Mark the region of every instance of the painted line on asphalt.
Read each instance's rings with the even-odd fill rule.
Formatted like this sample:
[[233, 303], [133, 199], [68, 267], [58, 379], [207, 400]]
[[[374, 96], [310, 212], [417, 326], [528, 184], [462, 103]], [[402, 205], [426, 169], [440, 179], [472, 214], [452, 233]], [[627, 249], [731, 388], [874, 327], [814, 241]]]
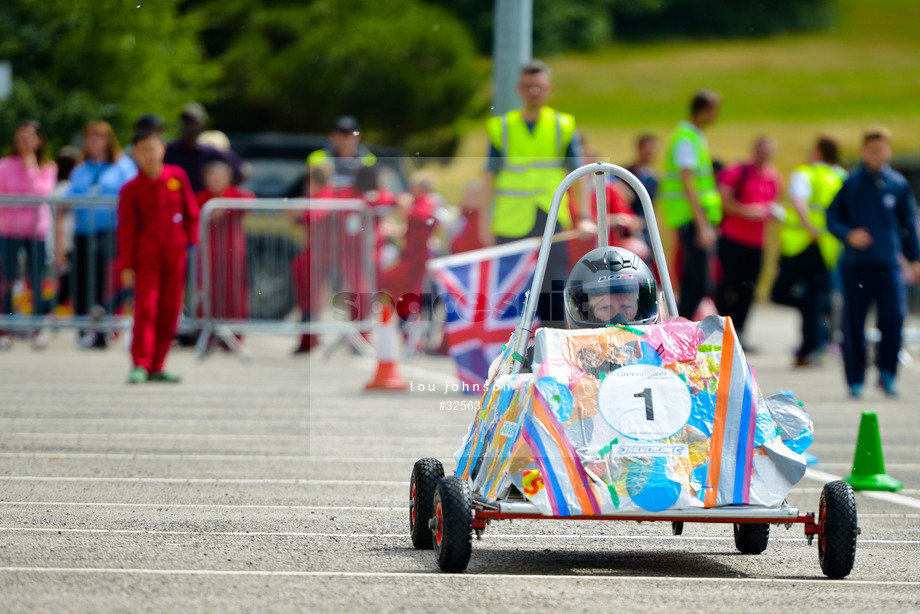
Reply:
[[289, 440], [302, 441], [310, 439], [340, 441], [378, 441], [395, 440], [402, 444], [416, 442], [422, 444], [442, 444], [448, 442], [460, 445], [462, 436], [433, 436], [371, 435], [318, 435], [307, 433], [297, 435], [264, 433], [260, 434], [198, 433], [107, 433], [7, 432], [0, 434], [0, 441], [20, 439], [37, 440], [50, 439], [73, 440], [171, 440], [180, 439], [206, 441], [228, 441], [269, 440], [275, 442], [281, 440]]
[[358, 485], [381, 486], [403, 486], [408, 488], [409, 480], [360, 480], [338, 479], [304, 479], [294, 478], [290, 479], [272, 478], [172, 478], [150, 477], [104, 477], [42, 476], [0, 476], [0, 481], [45, 482], [85, 482], [108, 483], [156, 483], [193, 484], [197, 485], [206, 484], [220, 485], [231, 484], [265, 484], [288, 485]]
[[[132, 416], [126, 416], [122, 418], [75, 418], [64, 415], [53, 418], [42, 418], [30, 416], [14, 417], [8, 417], [0, 416], [0, 423], [51, 424], [59, 427], [63, 421], [70, 425], [82, 424], [100, 425], [105, 424], [130, 424], [134, 425], [145, 424], [177, 426], [182, 425], [215, 425], [215, 419], [161, 418], [140, 418]], [[236, 425], [248, 427], [270, 425], [274, 423], [302, 428], [310, 427], [311, 420], [295, 419], [276, 419], [268, 417], [264, 419], [233, 419], [221, 417], [218, 423], [223, 426]], [[130, 408], [124, 408], [125, 411], [135, 411]]]
[[[920, 464], [914, 463], [885, 463], [886, 470], [920, 470]], [[852, 467], [852, 463], [847, 463], [821, 462], [820, 465], [822, 468], [841, 469], [848, 470]]]
[[[375, 464], [384, 463], [414, 464], [418, 457], [350, 457], [297, 455], [193, 454], [178, 453], [174, 454], [154, 453], [85, 453], [63, 452], [0, 452], [0, 458], [52, 460], [70, 459], [81, 460], [79, 459], [165, 460], [239, 462], [315, 462]], [[452, 463], [452, 459], [440, 459], [447, 464]]]
[[[289, 485], [326, 485], [330, 486], [347, 485], [386, 486], [406, 486], [409, 482], [405, 480], [362, 480], [340, 479], [306, 479], [292, 478], [288, 479], [272, 478], [174, 478], [152, 477], [117, 477], [53, 476], [0, 476], [0, 481], [41, 482], [84, 482], [107, 483], [150, 483], [193, 484], [197, 485], [206, 484], [220, 485], [229, 484], [266, 484]], [[821, 494], [822, 488], [809, 488], [793, 487], [793, 494]], [[920, 489], [904, 489], [901, 494], [920, 494]]]
[[[794, 494], [820, 494], [824, 488], [801, 487], [793, 485], [791, 493]], [[920, 489], [904, 489], [898, 492], [902, 495], [920, 495]], [[864, 494], [866, 493], [862, 491], [857, 491]]]
[[[9, 527], [0, 527], [0, 532], [21, 533], [44, 533], [160, 535], [209, 536], [228, 536], [232, 537], [263, 536], [323, 538], [337, 539], [341, 538], [358, 539], [378, 538], [393, 539], [406, 539], [410, 537], [408, 533], [327, 533], [305, 532], [285, 532], [177, 531], [140, 530], [128, 529], [83, 529], [61, 528]], [[561, 534], [487, 534], [482, 541], [521, 540], [581, 540], [604, 541], [662, 541], [681, 542], [692, 541], [715, 542], [732, 542], [734, 537], [696, 536], [645, 536]], [[893, 540], [859, 539], [859, 544], [912, 545], [920, 545], [920, 540]], [[805, 537], [771, 537], [770, 542], [786, 542], [805, 543]]]
[[[920, 500], [903, 495], [889, 492], [871, 491], [858, 491], [862, 495], [877, 500], [913, 508], [920, 509]], [[808, 468], [804, 477], [811, 480], [821, 482], [828, 482], [842, 479], [842, 477], [811, 468]]]
[[190, 504], [168, 503], [128, 503], [106, 502], [40, 502], [18, 501], [0, 501], [0, 507], [30, 506], [35, 507], [76, 507], [151, 508], [166, 509], [170, 508], [185, 509], [271, 509], [317, 511], [397, 511], [404, 512], [408, 510], [408, 502], [403, 506], [398, 507], [372, 506], [325, 506], [253, 504]]
[[24, 567], [0, 567], [0, 572], [15, 573], [113, 574], [128, 575], [250, 576], [255, 577], [275, 576], [300, 577], [334, 577], [402, 579], [419, 579], [426, 578], [454, 581], [461, 579], [480, 580], [512, 580], [516, 582], [523, 580], [568, 580], [585, 581], [694, 582], [717, 582], [737, 584], [750, 583], [788, 584], [819, 583], [828, 588], [864, 585], [913, 587], [920, 586], [920, 581], [830, 580], [823, 578], [757, 578], [678, 576], [581, 575], [466, 573], [461, 575], [436, 572], [358, 572], [336, 571], [228, 570], [200, 569], [159, 569]]
[[[374, 511], [404, 511], [408, 509], [408, 505], [396, 507], [390, 506], [308, 506], [296, 505], [214, 504], [143, 503], [91, 502], [56, 502], [0, 501], [0, 507], [9, 506], [39, 506], [57, 507], [70, 506], [93, 507], [138, 507], [177, 508], [262, 509], [280, 509], [326, 511], [357, 511], [361, 512]], [[890, 518], [901, 519], [920, 518], [920, 514], [904, 513], [859, 513], [859, 518]]]
[[[104, 507], [174, 507], [181, 508], [185, 507], [196, 508], [250, 508], [285, 509], [327, 511], [404, 511], [408, 509], [408, 504], [402, 507], [368, 506], [326, 506], [264, 505], [200, 504], [141, 503], [85, 502], [35, 502], [13, 501], [0, 501], [0, 507], [7, 506], [74, 506], [91, 507], [95, 506]], [[920, 514], [906, 513], [859, 513], [859, 518], [884, 518], [903, 519], [920, 518]]]

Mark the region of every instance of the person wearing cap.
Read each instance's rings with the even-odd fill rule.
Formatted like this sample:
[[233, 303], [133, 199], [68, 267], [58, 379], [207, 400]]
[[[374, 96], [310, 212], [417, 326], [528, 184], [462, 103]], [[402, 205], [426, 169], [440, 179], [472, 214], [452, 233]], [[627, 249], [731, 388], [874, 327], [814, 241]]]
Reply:
[[326, 165], [329, 171], [331, 188], [337, 193], [346, 192], [354, 187], [356, 178], [362, 167], [374, 166], [377, 158], [361, 142], [361, 134], [360, 127], [356, 119], [350, 116], [341, 116], [335, 122], [329, 136], [330, 145], [323, 149], [312, 152], [307, 159], [308, 166], [321, 165]]
[[233, 169], [233, 184], [240, 184], [244, 178], [244, 164], [241, 158], [231, 150], [222, 151], [214, 147], [202, 144], [198, 140], [208, 121], [207, 111], [200, 103], [192, 102], [184, 107], [180, 115], [181, 125], [181, 135], [179, 139], [168, 144], [166, 150], [165, 163], [181, 167], [188, 176], [194, 191], [199, 192], [205, 188], [203, 171], [210, 163], [219, 161], [227, 164]]
[[133, 136], [134, 156], [141, 172], [120, 191], [118, 209], [119, 225], [118, 229], [119, 265], [122, 286], [134, 289], [135, 309], [131, 353], [133, 365], [127, 383], [158, 382], [177, 383], [181, 378], [164, 370], [164, 363], [176, 330], [185, 282], [188, 248], [198, 241], [199, 206], [185, 173], [180, 167], [164, 164], [165, 147], [160, 134], [154, 131], [139, 131]]

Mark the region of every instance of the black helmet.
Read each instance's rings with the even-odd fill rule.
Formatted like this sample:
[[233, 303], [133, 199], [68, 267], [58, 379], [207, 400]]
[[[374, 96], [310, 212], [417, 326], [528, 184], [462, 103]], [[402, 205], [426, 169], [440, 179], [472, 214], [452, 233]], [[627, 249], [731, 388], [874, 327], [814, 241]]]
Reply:
[[601, 327], [611, 324], [644, 324], [656, 322], [658, 313], [657, 287], [654, 277], [645, 262], [630, 250], [614, 247], [606, 247], [592, 250], [577, 262], [568, 278], [565, 288], [565, 304], [566, 318], [569, 328], [586, 328]]

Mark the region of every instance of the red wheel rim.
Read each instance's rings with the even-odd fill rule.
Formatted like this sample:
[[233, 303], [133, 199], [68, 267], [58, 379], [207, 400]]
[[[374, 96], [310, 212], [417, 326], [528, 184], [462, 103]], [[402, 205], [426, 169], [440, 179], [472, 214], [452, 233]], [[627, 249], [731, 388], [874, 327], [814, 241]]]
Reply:
[[822, 553], [826, 547], [826, 507], [822, 498], [819, 510], [819, 543]]
[[439, 501], [436, 507], [435, 515], [437, 522], [437, 527], [435, 533], [435, 540], [439, 549], [442, 541], [443, 522], [443, 518], [441, 502]]
[[415, 525], [416, 521], [415, 502], [416, 504], [416, 484], [413, 482], [411, 486], [410, 501], [410, 521], [413, 526]]

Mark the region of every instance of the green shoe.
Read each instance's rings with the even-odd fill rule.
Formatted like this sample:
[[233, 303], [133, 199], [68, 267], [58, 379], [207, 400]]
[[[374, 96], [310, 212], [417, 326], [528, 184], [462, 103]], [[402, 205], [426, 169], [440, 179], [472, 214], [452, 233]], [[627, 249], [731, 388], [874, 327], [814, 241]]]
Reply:
[[176, 375], [165, 371], [160, 371], [158, 372], [151, 372], [147, 378], [147, 381], [153, 382], [172, 383], [181, 383], [181, 376]]
[[148, 374], [146, 370], [142, 367], [134, 367], [131, 371], [127, 380], [127, 383], [132, 384], [143, 383], [148, 381]]

